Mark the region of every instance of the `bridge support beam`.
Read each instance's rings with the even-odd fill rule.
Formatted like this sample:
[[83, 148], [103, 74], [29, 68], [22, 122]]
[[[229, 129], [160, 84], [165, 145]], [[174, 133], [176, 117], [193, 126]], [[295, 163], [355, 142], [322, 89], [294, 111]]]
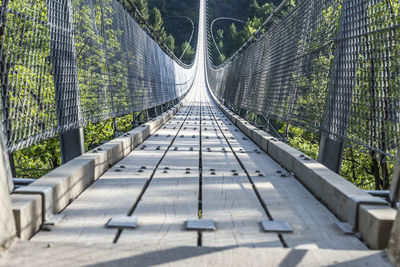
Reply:
[[14, 216], [12, 210], [11, 204], [10, 193], [13, 188], [12, 176], [11, 172], [11, 168], [9, 163], [8, 154], [3, 138], [3, 128], [0, 123], [0, 253], [2, 248], [7, 248], [12, 242], [16, 236], [16, 230]]
[[[341, 136], [346, 136], [351, 110], [352, 94], [356, 79], [357, 63], [357, 59], [349, 61], [350, 57], [359, 53], [361, 38], [355, 39], [345, 37], [360, 34], [352, 31], [350, 34], [348, 27], [348, 21], [359, 21], [363, 18], [369, 17], [364, 13], [367, 9], [364, 2], [362, 8], [363, 12], [358, 12], [354, 15], [353, 8], [353, 1], [344, 1], [341, 11], [339, 22], [339, 26], [337, 39], [340, 40], [337, 44], [334, 53], [334, 57], [333, 64], [330, 76], [330, 84], [325, 109], [323, 127], [325, 131], [321, 132], [320, 148], [318, 157], [318, 161], [337, 173], [340, 172], [342, 158], [345, 141]], [[353, 77], [351, 80], [347, 77]]]
[[340, 138], [334, 139], [330, 137], [328, 133], [322, 133], [320, 143], [320, 147], [318, 157], [318, 161], [320, 162], [334, 172], [339, 173], [340, 171], [341, 164], [344, 147], [344, 139]]
[[239, 112], [239, 116], [243, 118], [245, 118], [247, 114], [247, 110], [242, 108], [240, 108]]
[[83, 128], [79, 128], [77, 129], [73, 129], [61, 134], [59, 139], [60, 143], [61, 153], [62, 163], [65, 163], [83, 154], [84, 152], [84, 135]]
[[156, 107], [155, 107], [148, 109], [148, 115], [150, 118], [154, 118], [157, 117], [157, 111]]
[[[81, 118], [79, 82], [78, 83], [77, 65], [73, 29], [72, 6], [70, 0], [63, 0], [56, 2], [47, 2], [48, 10], [49, 25], [56, 25], [50, 31], [50, 36], [51, 62], [53, 66], [53, 73], [55, 88], [56, 109], [59, 127], [63, 130], [67, 127], [71, 128], [60, 134], [60, 142], [62, 163], [65, 163], [80, 155], [84, 152], [84, 140], [83, 129], [77, 127]], [[57, 17], [60, 13], [65, 14], [66, 24]]]
[[162, 104], [156, 107], [157, 113], [159, 115], [163, 113], [163, 105]]

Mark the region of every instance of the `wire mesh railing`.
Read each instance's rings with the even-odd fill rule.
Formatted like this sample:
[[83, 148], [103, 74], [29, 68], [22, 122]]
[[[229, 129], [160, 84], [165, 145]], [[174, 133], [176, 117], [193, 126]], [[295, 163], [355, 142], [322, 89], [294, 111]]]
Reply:
[[106, 0], [1, 0], [0, 44], [1, 100], [2, 120], [9, 152], [27, 147], [39, 141], [85, 125], [89, 122], [93, 123], [157, 106], [175, 99], [187, 92], [193, 82], [195, 70], [192, 65], [184, 65], [164, 47], [160, 48], [149, 28], [143, 29], [126, 8], [126, 1]]
[[[389, 158], [394, 158], [400, 141], [400, 7], [399, 1], [389, 0], [299, 0], [294, 7], [292, 1], [282, 2], [291, 6], [288, 14], [282, 17], [278, 15], [253, 36], [234, 56], [219, 66], [213, 66], [213, 58], [209, 51], [208, 77], [211, 87], [219, 98], [229, 104], [274, 119], [320, 133], [323, 138], [335, 141], [335, 146], [343, 146], [343, 140], [361, 146], [376, 159], [382, 163]], [[208, 24], [213, 19], [209, 17]], [[213, 45], [209, 40], [209, 46]]]

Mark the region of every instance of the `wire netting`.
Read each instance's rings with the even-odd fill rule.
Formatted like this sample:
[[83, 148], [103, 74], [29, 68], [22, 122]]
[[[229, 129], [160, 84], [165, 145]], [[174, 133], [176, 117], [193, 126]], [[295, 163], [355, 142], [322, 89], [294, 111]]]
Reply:
[[[399, 1], [389, 0], [304, 0], [297, 3], [285, 17], [272, 19], [262, 31], [262, 35], [253, 37], [237, 54], [220, 66], [213, 66], [213, 57], [209, 52], [208, 76], [211, 87], [219, 98], [229, 104], [270, 118], [305, 127], [315, 131], [328, 133], [333, 138], [343, 138], [383, 155], [394, 157], [400, 140], [400, 7]], [[209, 47], [213, 45], [209, 40]]]
[[172, 56], [165, 53], [156, 41], [139, 25], [128, 11], [117, 0], [0, 0], [1, 7], [0, 44], [1, 100], [2, 120], [8, 148], [10, 152], [32, 145], [40, 140], [52, 137], [69, 129], [81, 127], [90, 122], [97, 122], [160, 105], [183, 95], [191, 86], [194, 76], [194, 65], [185, 65]]

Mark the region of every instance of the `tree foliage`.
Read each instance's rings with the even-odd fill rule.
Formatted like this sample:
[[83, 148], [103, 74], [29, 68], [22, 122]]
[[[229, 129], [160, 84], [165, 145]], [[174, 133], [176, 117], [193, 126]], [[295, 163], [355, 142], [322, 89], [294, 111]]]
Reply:
[[[135, 86], [125, 79], [133, 68], [132, 61], [137, 62], [131, 50], [126, 49], [129, 45], [129, 40], [124, 39], [124, 32], [128, 31], [125, 17], [119, 17], [116, 11], [120, 6], [113, 0], [93, 1], [93, 5], [89, 5], [87, 1], [73, 0], [74, 41], [76, 53], [77, 74], [80, 96], [82, 118], [87, 114], [93, 119], [92, 123], [85, 123], [85, 144], [87, 151], [114, 137], [116, 131], [126, 132], [132, 128], [133, 114], [126, 115], [132, 101], [136, 101], [140, 107], [144, 88], [136, 88], [134, 95], [130, 94], [129, 86]], [[1, 43], [2, 51], [13, 58], [4, 61], [13, 63], [1, 68], [8, 70], [5, 83], [10, 85], [3, 93], [2, 106], [6, 104], [12, 121], [10, 131], [18, 141], [24, 138], [23, 134], [33, 130], [41, 132], [57, 127], [56, 102], [51, 49], [51, 33], [48, 26], [49, 18], [48, 1], [43, 0], [27, 1], [0, 1], [3, 10], [10, 11], [3, 13], [1, 29], [2, 33]], [[13, 153], [17, 176], [38, 178], [60, 165], [61, 161], [58, 135], [24, 149], [19, 150]], [[160, 41], [165, 42], [173, 52], [176, 48], [173, 35], [166, 35], [162, 15], [159, 9], [153, 7], [149, 13], [147, 0], [132, 0], [140, 12], [151, 23]], [[192, 60], [194, 52], [190, 45], [184, 58], [188, 63]], [[117, 129], [109, 114], [119, 114], [124, 116], [116, 118]], [[4, 34], [7, 23], [12, 24], [12, 34]], [[25, 108], [23, 101], [29, 103], [29, 108]], [[98, 108], [101, 102], [102, 108]]]
[[[350, 120], [348, 124], [347, 135], [350, 139], [346, 141], [346, 145], [344, 149], [341, 168], [341, 175], [358, 186], [365, 189], [385, 190], [389, 188], [394, 165], [394, 161], [389, 158], [385, 154], [369, 149], [351, 140], [363, 140], [364, 144], [378, 149], [392, 155], [396, 155], [396, 145], [388, 140], [396, 140], [394, 129], [396, 130], [395, 121], [389, 119], [389, 114], [393, 114], [393, 106], [387, 103], [395, 103], [398, 98], [397, 93], [392, 88], [398, 88], [400, 80], [394, 73], [398, 73], [400, 68], [400, 62], [392, 56], [389, 60], [381, 55], [398, 54], [400, 46], [380, 35], [380, 30], [388, 26], [381, 23], [383, 17], [390, 18], [400, 22], [399, 3], [394, 1], [382, 2], [368, 5], [367, 16], [368, 20], [367, 33], [361, 37], [361, 45], [359, 54], [354, 87], [352, 95]], [[295, 77], [298, 82], [297, 88], [304, 88], [299, 100], [303, 107], [301, 116], [314, 119], [317, 123], [322, 124], [323, 114], [318, 114], [319, 106], [325, 104], [330, 83], [330, 72], [334, 58], [335, 43], [333, 43], [324, 51], [320, 51], [318, 55], [311, 59], [311, 76]], [[330, 7], [324, 11], [322, 20], [305, 49], [310, 51], [315, 50], [337, 37], [328, 35], [334, 25], [337, 29], [341, 10]], [[317, 160], [319, 138], [315, 138], [315, 135], [305, 135], [301, 128], [290, 126], [288, 138], [290, 144]], [[388, 80], [384, 83], [380, 82], [383, 78]], [[325, 35], [328, 39], [320, 38]]]
[[190, 60], [194, 57], [195, 53], [195, 52], [191, 45], [186, 41], [187, 42], [182, 43], [182, 45], [180, 47], [178, 54], [179, 55], [182, 57], [182, 61], [186, 62], [190, 62]]
[[[277, 7], [274, 2], [264, 1], [260, 1], [254, 0], [246, 5], [248, 5], [247, 17], [244, 24], [236, 21], [230, 22], [229, 20], [225, 21], [218, 22], [213, 30], [213, 34], [218, 33], [218, 40], [217, 44], [220, 51], [219, 60], [215, 63], [222, 63], [225, 59], [229, 57], [247, 41], [261, 25], [273, 12]], [[238, 16], [233, 18], [240, 18], [239, 13]]]
[[[354, 21], [362, 21], [361, 27], [354, 24], [345, 28], [349, 31], [360, 32], [360, 37], [352, 40], [348, 51], [338, 50], [336, 46], [341, 41], [336, 41], [344, 1], [339, 0], [333, 5], [318, 1], [323, 8], [322, 13], [310, 18], [311, 25], [303, 25], [306, 35], [295, 44], [298, 56], [307, 55], [300, 61], [292, 61], [301, 65], [285, 77], [290, 81], [289, 94], [282, 99], [282, 103], [276, 107], [281, 109], [272, 114], [289, 114], [280, 118], [283, 121], [275, 122], [282, 135], [286, 137], [289, 144], [315, 159], [318, 158], [320, 138], [319, 129], [325, 127], [324, 123], [326, 106], [329, 96], [333, 68], [337, 50], [344, 55], [341, 68], [355, 72], [354, 74], [340, 73], [340, 85], [350, 87], [351, 93], [336, 95], [342, 99], [348, 98], [349, 107], [344, 108], [346, 101], [334, 103], [341, 106], [341, 117], [349, 116], [343, 127], [337, 121], [329, 123], [345, 128], [346, 141], [341, 166], [341, 175], [356, 185], [364, 189], [384, 190], [389, 188], [395, 161], [387, 155], [395, 155], [398, 147], [399, 112], [400, 63], [398, 56], [400, 52], [399, 31], [396, 25], [400, 25], [400, 2], [394, 0], [374, 1], [359, 1], [359, 8], [351, 7], [357, 14], [346, 11], [345, 15], [354, 17]], [[235, 52], [255, 31], [274, 10], [281, 1], [253, 0], [248, 2], [248, 16], [244, 24], [230, 22], [227, 26], [219, 24], [213, 29], [217, 48], [223, 53], [217, 57], [220, 63]], [[289, 7], [276, 16], [284, 17], [299, 1], [290, 1]], [[310, 6], [317, 3], [309, 0]]]
[[[183, 44], [189, 41], [192, 31], [197, 29], [192, 29], [191, 23], [186, 19], [182, 17], [190, 18], [194, 22], [194, 27], [197, 27], [198, 8], [197, 7], [199, 3], [198, 0], [187, 0], [183, 1], [179, 0], [147, 0], [149, 8], [154, 11], [155, 7], [159, 11], [160, 17], [157, 21], [161, 22], [163, 28], [166, 35], [161, 39], [166, 41], [165, 42], [168, 48], [179, 58], [182, 54], [183, 50], [181, 49]], [[189, 64], [194, 59], [194, 54], [189, 50], [182, 58], [182, 62]], [[150, 19], [154, 20], [154, 14], [151, 14]], [[193, 43], [194, 39], [192, 39], [191, 47], [196, 44]]]
[[135, 5], [138, 9], [138, 10], [146, 20], [149, 19], [149, 10], [147, 0], [132, 0]]
[[[217, 45], [222, 55], [215, 56], [217, 52], [215, 48], [211, 47], [214, 58], [218, 58], [217, 62], [214, 62], [214, 64], [222, 63], [225, 59], [231, 56], [259, 29], [262, 24], [275, 10], [282, 1], [278, 0], [248, 0], [244, 1], [238, 0], [232, 1], [218, 1], [218, 8], [222, 10], [228, 10], [235, 7], [237, 10], [228, 12], [232, 18], [244, 20], [244, 24], [236, 21], [222, 20], [217, 22], [214, 26], [213, 30], [214, 38], [216, 38], [216, 34], [222, 30], [223, 38], [218, 38]], [[290, 0], [282, 10], [274, 15], [277, 17], [284, 17], [289, 11], [295, 7], [298, 0]], [[214, 7], [216, 0], [210, 0], [210, 6]], [[215, 15], [216, 19], [221, 16]]]
[[[167, 39], [167, 36], [164, 28], [164, 24], [161, 13], [160, 12], [158, 8], [154, 7], [152, 10], [149, 22], [150, 24], [153, 28], [155, 32], [156, 36], [160, 41], [160, 42], [165, 43]], [[171, 36], [170, 34], [171, 38], [174, 38]]]

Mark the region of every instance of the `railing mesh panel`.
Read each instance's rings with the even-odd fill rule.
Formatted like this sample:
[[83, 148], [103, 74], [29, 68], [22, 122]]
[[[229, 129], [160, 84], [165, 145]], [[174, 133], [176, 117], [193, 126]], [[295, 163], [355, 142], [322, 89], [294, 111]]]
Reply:
[[219, 98], [232, 105], [285, 122], [306, 127], [312, 130], [329, 133], [332, 138], [344, 138], [368, 149], [391, 157], [395, 155], [400, 139], [400, 7], [399, 1], [387, 0], [348, 0], [344, 1], [330, 0], [305, 0], [300, 2], [286, 16], [269, 24], [262, 36], [250, 43], [232, 59], [216, 68], [212, 66], [212, 57], [209, 56], [208, 76], [211, 87]]
[[54, 136], [69, 129], [83, 126], [90, 122], [96, 122], [157, 106], [183, 95], [191, 86], [194, 76], [194, 68], [185, 65], [168, 56], [150, 36], [145, 32], [120, 3], [114, 0], [1, 0], [0, 48], [1, 52], [1, 102], [2, 118], [9, 151], [14, 151], [31, 145], [40, 140]]

